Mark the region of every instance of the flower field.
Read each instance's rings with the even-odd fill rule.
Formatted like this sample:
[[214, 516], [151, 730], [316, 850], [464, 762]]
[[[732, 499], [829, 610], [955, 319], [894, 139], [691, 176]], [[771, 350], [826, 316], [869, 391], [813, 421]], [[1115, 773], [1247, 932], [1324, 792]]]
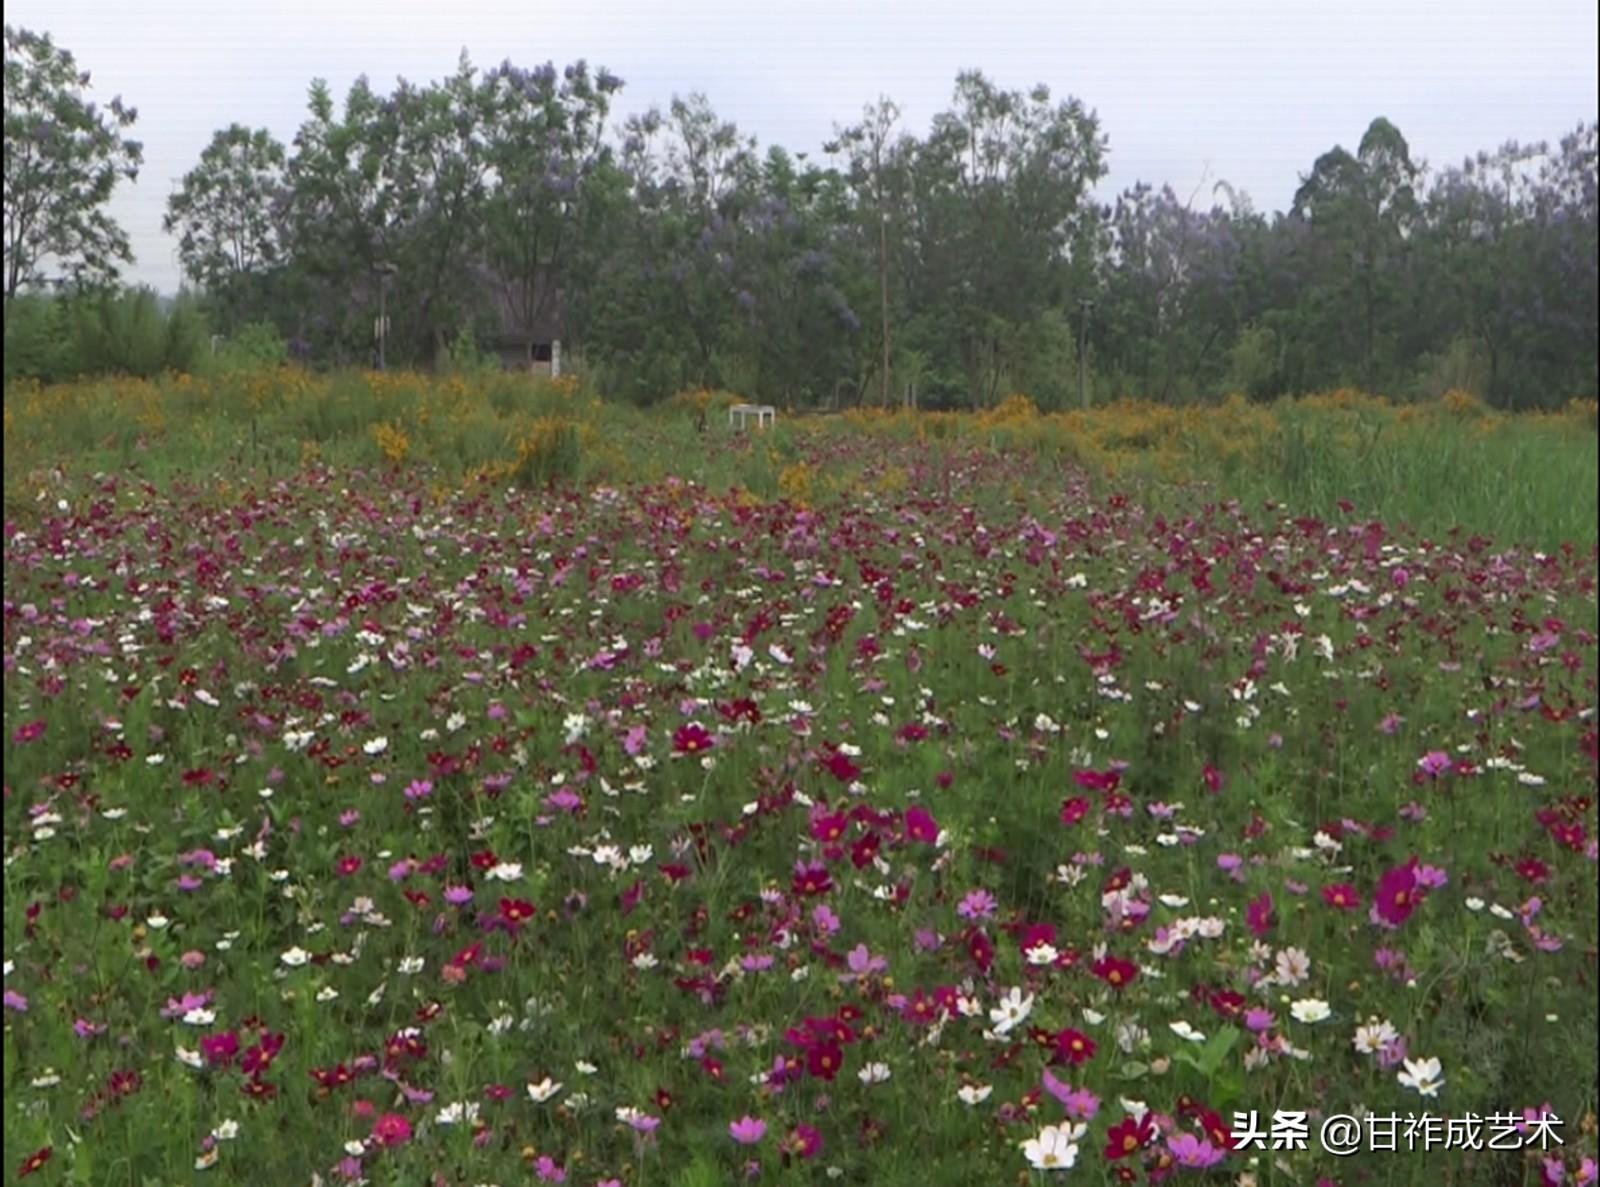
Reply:
[[[622, 413], [558, 391], [538, 408], [457, 381], [266, 379], [231, 395], [177, 382], [8, 392], [5, 567], [5, 1143], [8, 1177], [70, 1184], [843, 1184], [938, 1187], [999, 1183], [1580, 1184], [1596, 1179], [1596, 551], [1593, 405], [1559, 417], [1496, 419], [1464, 403], [1404, 409], [1348, 397], [1193, 412], [1138, 407], [1047, 417], [1018, 402], [983, 416], [850, 415], [787, 423], [766, 438], [695, 432], [692, 407]], [[1554, 1113], [1563, 1145], [1330, 1154], [1315, 1141], [1320, 1117], [1379, 1113], [1510, 1119], [1522, 1139]], [[1240, 1115], [1307, 1112], [1310, 1144], [1249, 1150]], [[1418, 490], [1413, 481], [1447, 447], [1454, 486]], [[1377, 456], [1399, 465], [1388, 488], [1353, 489]], [[1477, 493], [1498, 450], [1499, 514]]]

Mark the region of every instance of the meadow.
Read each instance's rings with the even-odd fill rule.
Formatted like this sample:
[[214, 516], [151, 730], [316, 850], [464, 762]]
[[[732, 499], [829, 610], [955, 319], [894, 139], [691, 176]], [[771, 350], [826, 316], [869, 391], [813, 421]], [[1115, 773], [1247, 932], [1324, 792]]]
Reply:
[[[983, 412], [783, 415], [771, 432], [733, 434], [722, 421], [728, 393], [691, 392], [650, 411], [610, 405], [575, 381], [285, 371], [11, 387], [5, 392], [5, 1151], [12, 1177], [69, 1184], [679, 1185], [745, 1182], [950, 1187], [996, 1183], [1593, 1184], [1597, 1070], [1596, 406], [1508, 417], [1459, 394], [1403, 405], [1352, 392], [1184, 408], [1132, 403], [1046, 416], [1020, 395]], [[1334, 1156], [1316, 1140], [1322, 1120], [1399, 1116], [1399, 1148]], [[1311, 1141], [1249, 1148], [1245, 1119], [1304, 1111]], [[1482, 1135], [1444, 1149], [1403, 1124], [1426, 1113]]]

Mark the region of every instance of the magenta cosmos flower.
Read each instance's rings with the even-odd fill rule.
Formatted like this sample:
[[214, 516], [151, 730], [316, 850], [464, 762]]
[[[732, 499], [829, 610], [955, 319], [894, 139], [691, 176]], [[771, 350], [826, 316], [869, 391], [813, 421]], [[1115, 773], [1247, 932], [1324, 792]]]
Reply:
[[729, 1133], [734, 1141], [742, 1145], [753, 1145], [759, 1143], [765, 1136], [767, 1129], [766, 1123], [759, 1119], [746, 1116], [729, 1124]]

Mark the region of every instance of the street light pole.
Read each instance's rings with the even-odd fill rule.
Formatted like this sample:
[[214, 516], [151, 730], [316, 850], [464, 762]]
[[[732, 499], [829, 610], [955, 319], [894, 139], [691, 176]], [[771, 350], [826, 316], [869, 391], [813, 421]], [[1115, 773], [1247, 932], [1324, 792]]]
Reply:
[[1089, 406], [1086, 383], [1087, 328], [1089, 316], [1094, 304], [1093, 300], [1088, 298], [1080, 298], [1078, 303], [1080, 308], [1080, 335], [1078, 355], [1078, 386], [1081, 406], [1086, 412]]

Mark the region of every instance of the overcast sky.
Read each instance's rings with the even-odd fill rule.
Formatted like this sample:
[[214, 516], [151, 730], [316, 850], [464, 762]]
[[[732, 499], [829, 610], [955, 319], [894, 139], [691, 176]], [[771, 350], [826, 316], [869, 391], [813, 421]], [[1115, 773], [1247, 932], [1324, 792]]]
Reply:
[[1337, 142], [1353, 149], [1371, 117], [1387, 115], [1430, 165], [1447, 165], [1508, 140], [1554, 139], [1597, 112], [1596, 0], [1410, 0], [1110, 2], [983, 0], [812, 0], [806, 4], [747, 0], [429, 0], [237, 2], [233, 0], [6, 0], [6, 22], [51, 34], [93, 74], [93, 97], [104, 103], [117, 93], [137, 108], [146, 161], [137, 185], [119, 189], [112, 208], [130, 233], [137, 258], [131, 278], [170, 293], [180, 280], [172, 243], [159, 228], [164, 200], [218, 127], [238, 121], [290, 140], [302, 119], [309, 80], [325, 77], [340, 97], [359, 73], [388, 88], [399, 75], [421, 83], [450, 73], [463, 47], [479, 67], [584, 59], [613, 70], [627, 82], [614, 113], [629, 114], [695, 89], [705, 92], [718, 112], [768, 143], [811, 152], [880, 93], [896, 99], [917, 132], [948, 102], [957, 71], [976, 66], [1010, 89], [1046, 82], [1057, 97], [1074, 95], [1098, 112], [1111, 147], [1106, 196], [1138, 180], [1169, 183], [1183, 195], [1220, 177], [1247, 191], [1261, 210], [1281, 209], [1314, 159]]

